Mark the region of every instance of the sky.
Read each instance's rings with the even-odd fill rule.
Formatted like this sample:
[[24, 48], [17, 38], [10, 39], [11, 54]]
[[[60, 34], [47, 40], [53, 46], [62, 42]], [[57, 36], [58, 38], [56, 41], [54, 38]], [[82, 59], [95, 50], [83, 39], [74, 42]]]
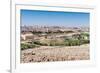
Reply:
[[46, 11], [40, 10], [42, 11], [38, 10], [23, 10], [22, 8], [21, 13], [21, 25], [23, 26], [24, 25], [29, 26], [33, 25], [48, 26], [61, 26], [72, 27], [76, 26], [74, 27], [81, 26], [89, 26], [90, 17], [90, 13], [76, 12], [62, 12], [58, 11], [60, 12], [56, 11]]

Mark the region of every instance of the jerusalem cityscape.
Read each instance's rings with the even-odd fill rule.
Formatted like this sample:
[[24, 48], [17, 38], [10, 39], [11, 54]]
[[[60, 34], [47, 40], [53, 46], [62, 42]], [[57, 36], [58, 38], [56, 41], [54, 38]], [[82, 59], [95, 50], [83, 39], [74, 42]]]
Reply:
[[[46, 62], [63, 61], [67, 61], [84, 60], [89, 60], [90, 58], [90, 53], [89, 55], [90, 47], [89, 49], [90, 41], [90, 29], [88, 23], [89, 25], [89, 21], [86, 18], [88, 18], [89, 14], [85, 17], [83, 17], [87, 14], [83, 13], [75, 13], [76, 12], [70, 13], [69, 11], [68, 15], [72, 14], [76, 16], [70, 16], [74, 18], [72, 18], [72, 21], [69, 17], [68, 19], [70, 19], [70, 21], [67, 21], [67, 18], [68, 17], [62, 16], [65, 14], [66, 16], [67, 12], [63, 13], [64, 12], [58, 12], [58, 13], [53, 12], [37, 11], [36, 14], [34, 10], [28, 11], [27, 9], [26, 12], [28, 16], [25, 17], [27, 17], [24, 21], [25, 16], [24, 15], [24, 11], [26, 10], [23, 10], [22, 13], [23, 17], [21, 18], [23, 22], [22, 24], [21, 25], [20, 45], [21, 47], [21, 63], [25, 63], [40, 62]], [[86, 23], [82, 25], [82, 24], [75, 25], [72, 23], [78, 23], [78, 21], [83, 23], [84, 21], [85, 23], [85, 18], [87, 23], [86, 25]], [[53, 21], [51, 18], [52, 22], [50, 21], [49, 21], [51, 17], [52, 19], [53, 17], [55, 18], [53, 19], [57, 21]], [[43, 24], [44, 19], [46, 21], [48, 21], [48, 25], [47, 23]], [[41, 24], [38, 24], [37, 20], [35, 19], [36, 17]], [[76, 20], [77, 21], [73, 22], [75, 18], [74, 17], [77, 16]], [[56, 18], [56, 16], [52, 15], [55, 14], [59, 14]], [[61, 19], [61, 18], [57, 20], [57, 17], [60, 17], [59, 16], [63, 18]], [[66, 22], [65, 20], [64, 22], [63, 20], [64, 18], [66, 18]], [[45, 18], [47, 13], [48, 13], [47, 16], [49, 17]], [[61, 24], [62, 23], [62, 21], [66, 24]], [[29, 21], [25, 22], [26, 19]], [[26, 22], [26, 25], [22, 25], [23, 24], [25, 24]], [[80, 14], [80, 18], [78, 15]], [[80, 19], [81, 17], [82, 19], [82, 20]], [[59, 23], [61, 23], [60, 24], [56, 24]], [[33, 17], [32, 15], [33, 12]], [[31, 26], [30, 24], [31, 21]], [[67, 24], [70, 23], [72, 24]], [[31, 14], [31, 16], [29, 15]], [[40, 13], [40, 17], [39, 15]], [[49, 15], [50, 13], [50, 17]], [[31, 19], [32, 17], [32, 21]], [[37, 21], [37, 25], [36, 23]], [[29, 17], [30, 16], [30, 19]]]

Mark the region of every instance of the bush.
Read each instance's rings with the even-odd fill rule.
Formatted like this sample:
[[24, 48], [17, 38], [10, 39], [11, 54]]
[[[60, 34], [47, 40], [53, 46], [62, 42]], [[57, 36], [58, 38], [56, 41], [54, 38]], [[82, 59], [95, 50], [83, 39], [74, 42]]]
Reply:
[[38, 41], [34, 41], [33, 43], [39, 45], [43, 45]]
[[89, 38], [89, 33], [81, 33], [81, 35], [88, 36]]
[[49, 45], [50, 46], [54, 46], [51, 42]]
[[83, 44], [87, 44], [91, 42], [88, 40], [81, 40], [82, 45]]
[[39, 41], [33, 41], [32, 43], [36, 44], [37, 45], [44, 46], [48, 46], [48, 43], [44, 43]]
[[70, 40], [65, 40], [65, 46], [75, 46], [80, 45], [80, 40], [76, 39], [68, 39]]
[[21, 50], [27, 49], [28, 47], [28, 45], [26, 44], [21, 44]]
[[37, 45], [33, 44], [29, 44], [21, 43], [21, 50], [32, 48], [39, 47]]

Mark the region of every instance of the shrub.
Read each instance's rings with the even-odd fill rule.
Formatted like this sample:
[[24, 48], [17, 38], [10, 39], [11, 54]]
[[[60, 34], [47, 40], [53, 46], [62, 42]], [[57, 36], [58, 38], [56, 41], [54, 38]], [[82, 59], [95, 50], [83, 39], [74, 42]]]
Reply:
[[29, 44], [21, 43], [21, 50], [32, 48], [39, 47], [37, 45], [33, 44]]
[[23, 44], [22, 42], [21, 46], [21, 50], [27, 49], [28, 47], [28, 45], [27, 44]]
[[33, 43], [39, 45], [40, 45], [42, 44], [38, 41], [34, 41]]
[[82, 45], [83, 44], [87, 44], [91, 42], [88, 40], [81, 40]]
[[75, 46], [80, 45], [80, 40], [76, 39], [68, 39], [70, 40], [65, 40], [65, 46]]
[[44, 46], [48, 46], [48, 43], [44, 42], [36, 41], [31, 42], [37, 45]]

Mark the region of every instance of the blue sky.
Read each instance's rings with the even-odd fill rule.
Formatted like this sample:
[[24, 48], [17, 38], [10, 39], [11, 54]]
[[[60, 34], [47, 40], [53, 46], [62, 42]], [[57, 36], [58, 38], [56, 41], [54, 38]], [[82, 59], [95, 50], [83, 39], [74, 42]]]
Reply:
[[26, 26], [30, 25], [28, 26], [34, 25], [38, 25], [43, 26], [41, 25], [45, 26], [43, 25], [49, 26], [47, 25], [52, 26], [62, 26], [71, 27], [76, 26], [74, 27], [79, 26], [89, 26], [90, 14], [89, 13], [77, 12], [62, 12], [50, 11], [46, 11], [32, 10], [21, 10], [21, 25], [28, 25]]

